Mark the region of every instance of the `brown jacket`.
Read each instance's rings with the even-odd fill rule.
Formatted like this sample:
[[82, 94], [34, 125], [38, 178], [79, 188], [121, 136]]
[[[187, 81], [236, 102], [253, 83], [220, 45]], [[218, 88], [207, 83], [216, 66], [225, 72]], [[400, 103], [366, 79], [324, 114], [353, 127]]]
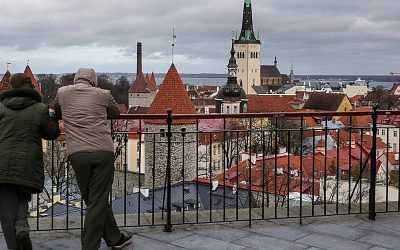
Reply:
[[86, 152], [109, 151], [113, 152], [113, 143], [108, 119], [119, 117], [120, 112], [117, 104], [109, 91], [98, 88], [97, 77], [93, 69], [79, 69], [75, 76], [73, 85], [61, 87], [58, 91], [55, 101], [55, 108], [56, 114], [59, 119], [63, 119], [65, 128], [68, 156], [78, 152]]

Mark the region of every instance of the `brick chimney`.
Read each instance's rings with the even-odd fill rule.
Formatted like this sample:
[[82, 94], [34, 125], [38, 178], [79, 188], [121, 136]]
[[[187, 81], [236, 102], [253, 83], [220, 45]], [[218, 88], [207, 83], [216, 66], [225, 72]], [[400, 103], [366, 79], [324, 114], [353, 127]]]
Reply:
[[137, 45], [137, 74], [142, 73], [142, 46], [141, 42], [138, 42]]

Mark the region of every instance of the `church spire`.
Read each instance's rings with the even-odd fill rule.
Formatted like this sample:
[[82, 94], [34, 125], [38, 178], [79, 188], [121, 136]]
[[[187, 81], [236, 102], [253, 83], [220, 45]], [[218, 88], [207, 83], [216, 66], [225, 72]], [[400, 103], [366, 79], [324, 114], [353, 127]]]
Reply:
[[275, 54], [274, 66], [277, 67], [277, 56]]
[[243, 18], [242, 23], [242, 27], [239, 39], [239, 41], [245, 41], [258, 42], [260, 41], [256, 39], [253, 28], [252, 13], [251, 0], [244, 0]]
[[227, 65], [228, 71], [228, 77], [230, 78], [234, 78], [235, 83], [236, 81], [237, 73], [237, 69], [238, 67], [236, 63], [235, 55], [234, 44], [234, 39], [232, 39], [232, 43], [231, 50], [230, 52], [231, 56], [229, 60], [229, 64]]

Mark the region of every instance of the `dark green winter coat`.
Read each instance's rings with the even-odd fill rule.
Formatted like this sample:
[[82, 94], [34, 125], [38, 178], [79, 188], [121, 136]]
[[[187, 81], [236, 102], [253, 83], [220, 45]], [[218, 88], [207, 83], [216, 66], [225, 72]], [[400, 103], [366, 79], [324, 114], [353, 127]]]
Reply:
[[42, 192], [44, 184], [44, 171], [43, 160], [42, 139], [51, 140], [55, 139], [59, 136], [60, 132], [57, 121], [55, 117], [50, 117], [47, 106], [41, 103], [42, 97], [35, 89], [22, 88], [5, 92], [0, 95], [0, 184], [13, 184], [28, 187], [31, 193], [37, 193]]

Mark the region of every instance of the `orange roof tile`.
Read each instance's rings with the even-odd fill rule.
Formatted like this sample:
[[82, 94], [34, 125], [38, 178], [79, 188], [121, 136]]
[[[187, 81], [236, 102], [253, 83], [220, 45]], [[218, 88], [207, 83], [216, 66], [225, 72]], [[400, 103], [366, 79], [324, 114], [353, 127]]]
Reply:
[[146, 81], [144, 76], [142, 72], [138, 73], [137, 77], [131, 86], [129, 90], [129, 93], [148, 93], [149, 91], [147, 87]]
[[35, 78], [33, 73], [32, 72], [31, 68], [27, 65], [24, 71], [24, 74], [28, 75], [30, 78], [32, 83], [35, 87], [35, 88], [40, 94], [41, 90], [40, 86], [37, 82]]
[[9, 88], [9, 84], [11, 77], [11, 73], [7, 70], [0, 82], [0, 92], [7, 91]]
[[[189, 97], [179, 74], [173, 63], [167, 73], [163, 82], [152, 103], [148, 112], [148, 114], [166, 114], [168, 109], [172, 109], [173, 114], [196, 114], [196, 110]], [[175, 119], [172, 124], [182, 124], [195, 123], [195, 120], [179, 120]], [[163, 120], [150, 120], [152, 121], [145, 121], [149, 123], [163, 124], [166, 122]]]
[[297, 112], [289, 103], [297, 99], [295, 95], [248, 95], [248, 113], [255, 113], [278, 112]]

